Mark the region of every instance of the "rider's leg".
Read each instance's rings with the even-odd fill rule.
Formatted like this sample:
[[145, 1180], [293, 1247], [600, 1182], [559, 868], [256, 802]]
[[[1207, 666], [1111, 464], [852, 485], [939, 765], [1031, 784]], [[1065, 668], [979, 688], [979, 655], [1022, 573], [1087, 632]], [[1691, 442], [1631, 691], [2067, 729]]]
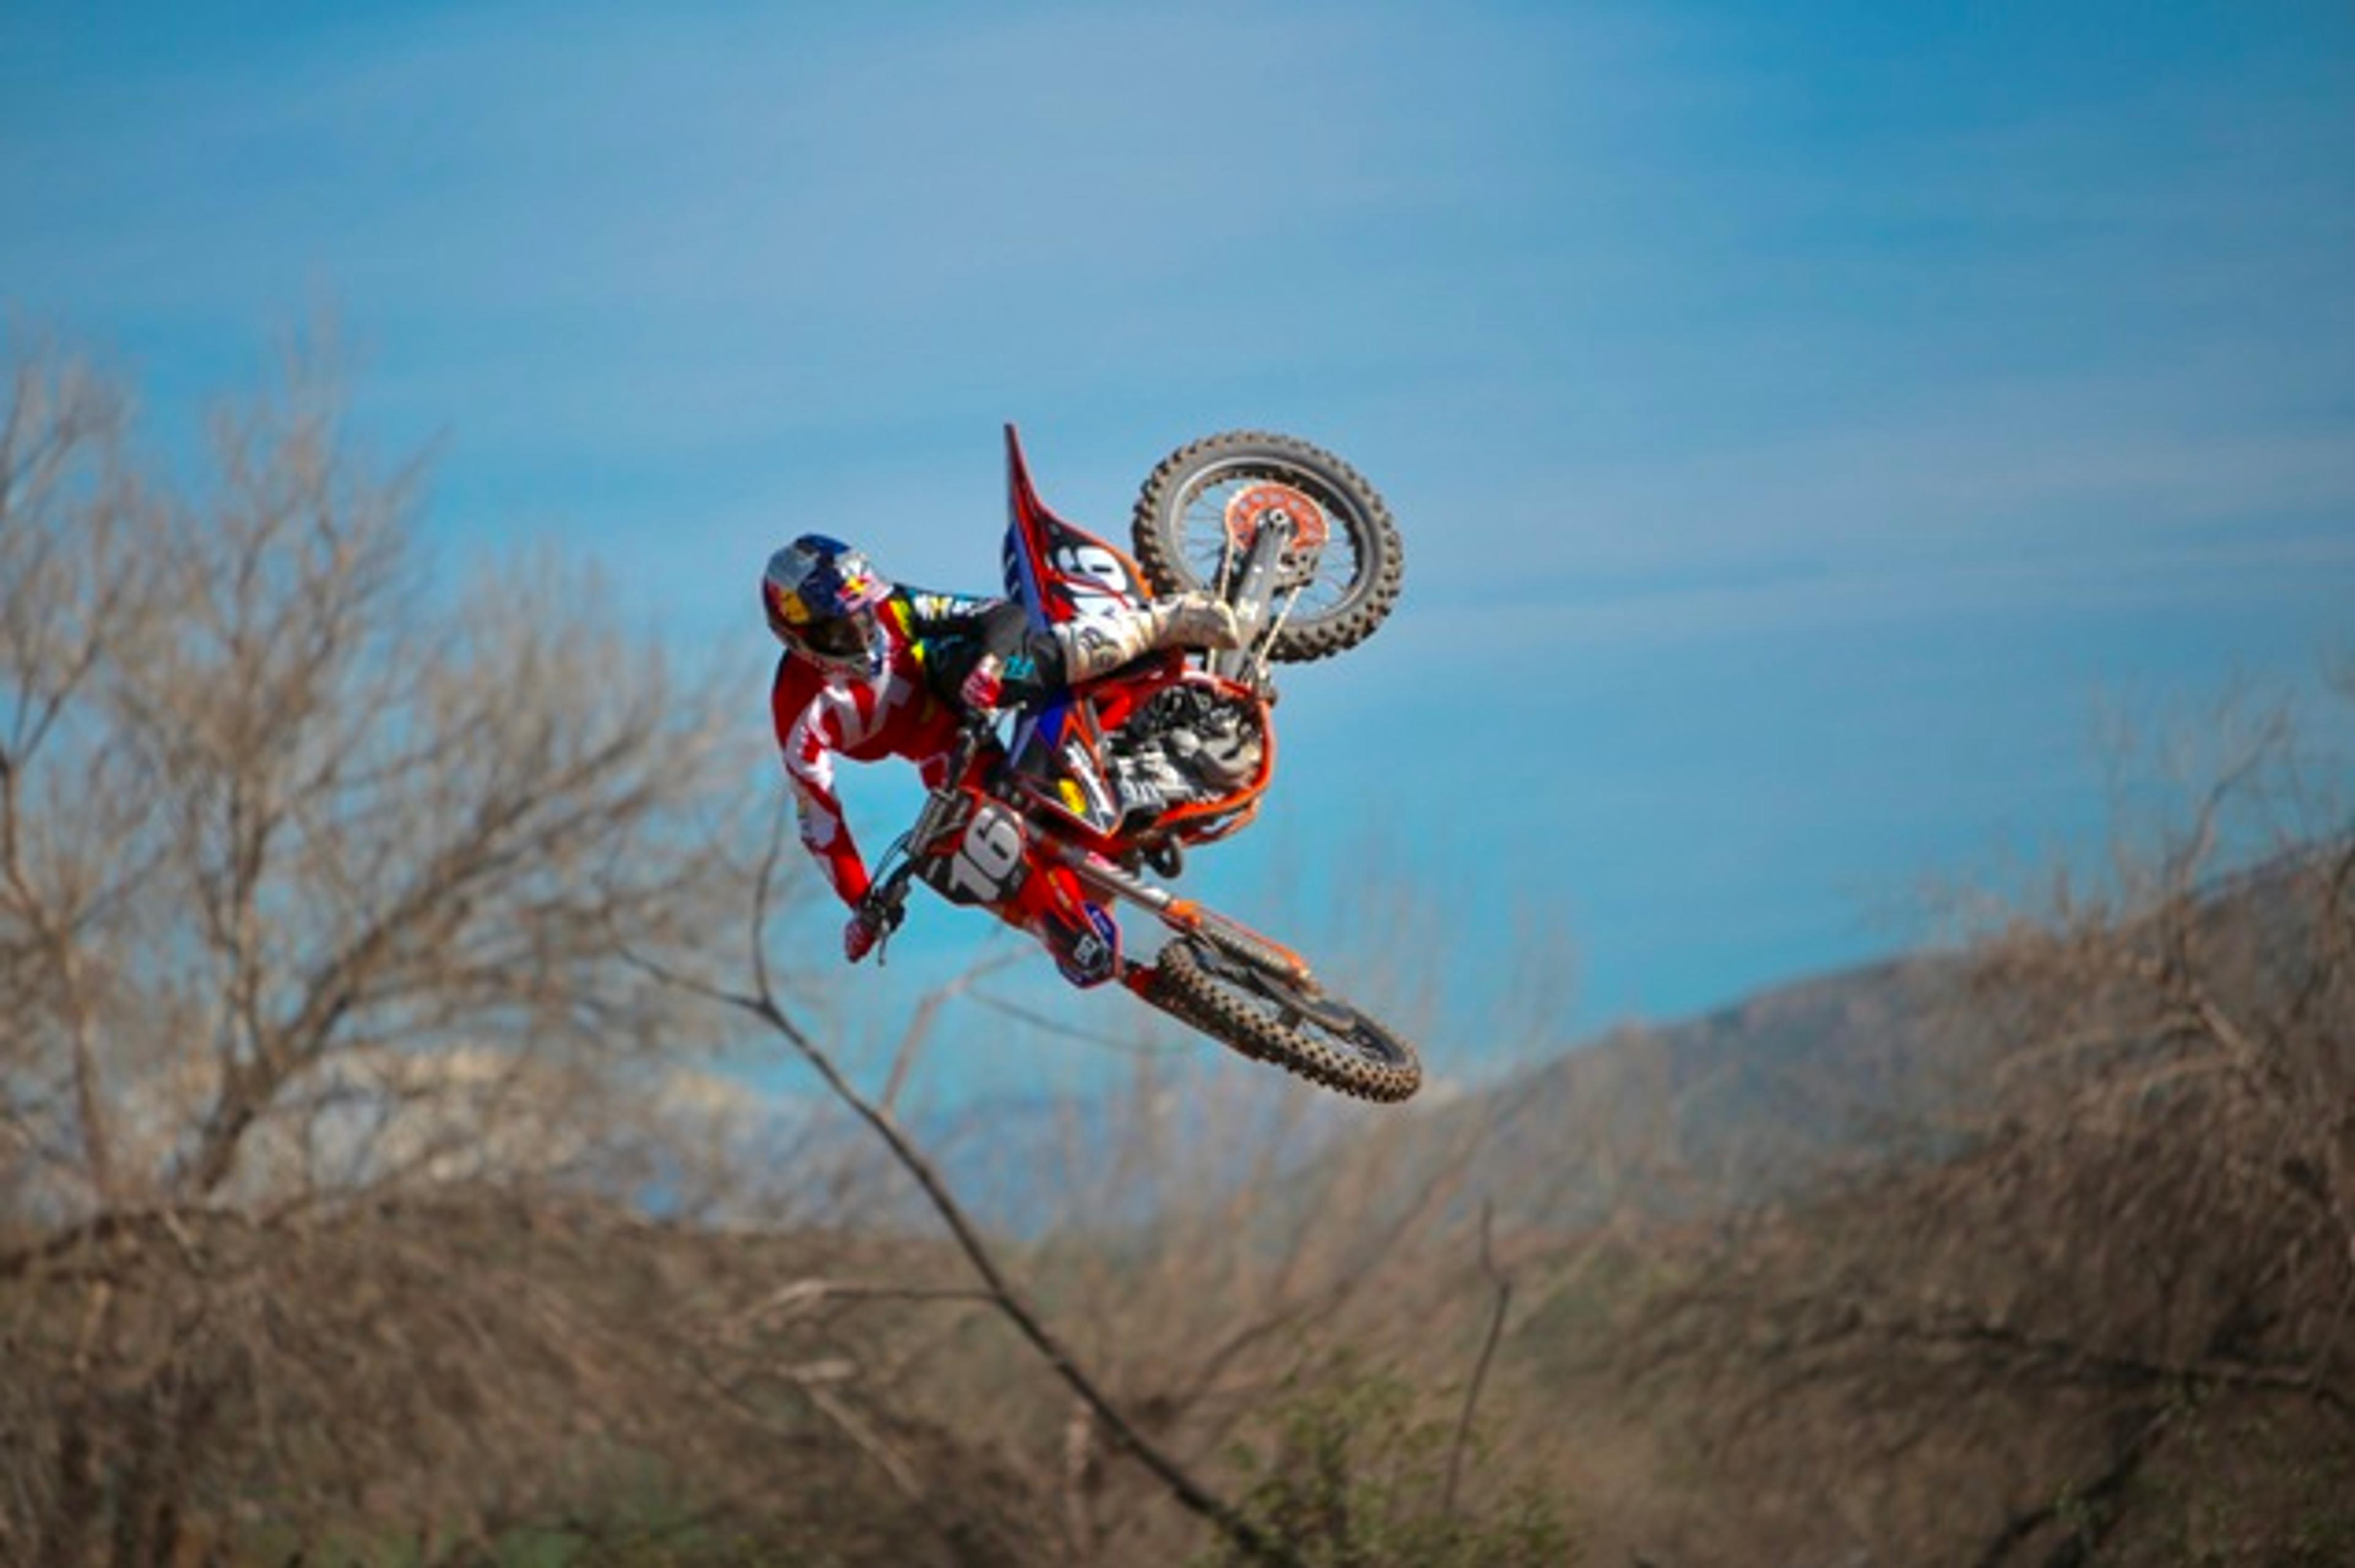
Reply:
[[1232, 608], [1207, 592], [1194, 592], [1060, 624], [1051, 629], [1066, 682], [1075, 684], [1111, 671], [1152, 650], [1180, 647], [1231, 649], [1241, 645], [1240, 628]]

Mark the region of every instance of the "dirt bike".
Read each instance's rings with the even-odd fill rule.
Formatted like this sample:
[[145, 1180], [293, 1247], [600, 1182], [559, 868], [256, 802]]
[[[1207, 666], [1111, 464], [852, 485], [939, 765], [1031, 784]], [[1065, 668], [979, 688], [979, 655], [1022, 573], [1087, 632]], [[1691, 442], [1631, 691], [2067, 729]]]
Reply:
[[1176, 451], [1144, 483], [1133, 519], [1134, 557], [1053, 514], [1038, 497], [1014, 426], [1006, 429], [1009, 520], [1003, 551], [1007, 588], [1040, 629], [1179, 592], [1206, 589], [1233, 605], [1244, 635], [1240, 649], [1209, 654], [1155, 653], [1013, 715], [1011, 740], [997, 746], [998, 714], [970, 715], [950, 763], [911, 827], [887, 852], [866, 908], [887, 933], [900, 923], [911, 881], [920, 880], [954, 902], [1000, 908], [1023, 878], [1065, 870], [1091, 901], [1143, 908], [1174, 933], [1149, 963], [1121, 953], [1116, 929], [1101, 928], [1114, 977], [1142, 1000], [1231, 1048], [1348, 1094], [1401, 1102], [1417, 1091], [1422, 1072], [1413, 1046], [1322, 985], [1291, 948], [1151, 880], [1179, 876], [1187, 849], [1230, 837], [1255, 817], [1275, 765], [1271, 664], [1326, 657], [1362, 643], [1388, 615], [1400, 592], [1403, 546], [1383, 500], [1354, 469], [1324, 450], [1284, 435], [1231, 432]]

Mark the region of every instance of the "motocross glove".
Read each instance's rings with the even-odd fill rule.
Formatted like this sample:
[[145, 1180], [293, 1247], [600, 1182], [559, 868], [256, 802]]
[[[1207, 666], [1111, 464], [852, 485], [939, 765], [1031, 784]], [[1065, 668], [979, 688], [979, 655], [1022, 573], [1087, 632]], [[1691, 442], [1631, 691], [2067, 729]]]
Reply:
[[847, 962], [855, 965], [864, 959], [876, 944], [883, 933], [883, 926], [862, 908], [852, 914], [843, 929], [843, 950]]
[[967, 708], [976, 710], [987, 710], [998, 708], [1003, 690], [1002, 662], [995, 654], [984, 656], [975, 665], [960, 688], [960, 697]]

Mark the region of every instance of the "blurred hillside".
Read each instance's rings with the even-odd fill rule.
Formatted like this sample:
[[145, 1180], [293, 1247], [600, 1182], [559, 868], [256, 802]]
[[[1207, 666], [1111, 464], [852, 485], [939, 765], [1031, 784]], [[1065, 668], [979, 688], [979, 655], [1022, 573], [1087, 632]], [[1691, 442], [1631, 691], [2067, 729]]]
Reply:
[[[1374, 1114], [1336, 1098], [1294, 1096], [1267, 1083], [1243, 1093], [1206, 1052], [1156, 1060], [1123, 1092], [1085, 1099], [1041, 1092], [962, 1101], [920, 1115], [913, 1123], [976, 1211], [1007, 1232], [1037, 1237], [1071, 1222], [1092, 1228], [1150, 1228], [1166, 1203], [1226, 1199], [1236, 1183], [1273, 1179], [1311, 1210], [1325, 1180], [1356, 1179], [1354, 1144], [1366, 1139], [1393, 1167], [1490, 1203], [1501, 1221], [1565, 1232], [1595, 1225], [1624, 1207], [1660, 1220], [1742, 1207], [1796, 1191], [1838, 1169], [1891, 1157], [1963, 1116], [1989, 1042], [1984, 1017], [1971, 1006], [1969, 961], [1949, 954], [1891, 961], [1792, 983], [1694, 1020], [1619, 1028], [1468, 1093]], [[865, 1173], [861, 1192], [890, 1186], [887, 1158], [847, 1130], [842, 1159]], [[1272, 1174], [1255, 1159], [1221, 1159], [1217, 1150], [1282, 1151]], [[1156, 1167], [1169, 1157], [1199, 1162], [1186, 1181], [1172, 1185]], [[1159, 1158], [1138, 1160], [1131, 1147], [1146, 1123]]]
[[1427, 1113], [1415, 1131], [1435, 1157], [1468, 1141], [1477, 1145], [1462, 1179], [1513, 1223], [1557, 1229], [1593, 1225], [1625, 1204], [1665, 1219], [1753, 1203], [1796, 1191], [1831, 1169], [1898, 1152], [1923, 1137], [1974, 1092], [1968, 1067], [1987, 1048], [1985, 1023], [1968, 1006], [1970, 965], [1957, 955], [1886, 962], [1777, 987], [1700, 1019], [1657, 1027], [1625, 1027], [1565, 1055]]

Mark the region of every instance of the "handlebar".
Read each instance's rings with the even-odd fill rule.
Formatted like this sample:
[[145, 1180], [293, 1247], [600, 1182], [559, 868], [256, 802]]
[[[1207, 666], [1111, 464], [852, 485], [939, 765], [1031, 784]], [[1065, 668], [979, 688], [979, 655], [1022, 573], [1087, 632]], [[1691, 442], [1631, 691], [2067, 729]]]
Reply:
[[994, 738], [999, 709], [968, 709], [961, 721], [958, 740], [950, 753], [949, 765], [940, 784], [932, 788], [913, 824], [885, 850], [882, 871], [858, 903], [858, 912], [878, 927], [877, 959], [882, 963], [889, 938], [904, 922], [908, 886], [921, 855], [949, 827], [963, 796], [959, 786], [985, 742]]

